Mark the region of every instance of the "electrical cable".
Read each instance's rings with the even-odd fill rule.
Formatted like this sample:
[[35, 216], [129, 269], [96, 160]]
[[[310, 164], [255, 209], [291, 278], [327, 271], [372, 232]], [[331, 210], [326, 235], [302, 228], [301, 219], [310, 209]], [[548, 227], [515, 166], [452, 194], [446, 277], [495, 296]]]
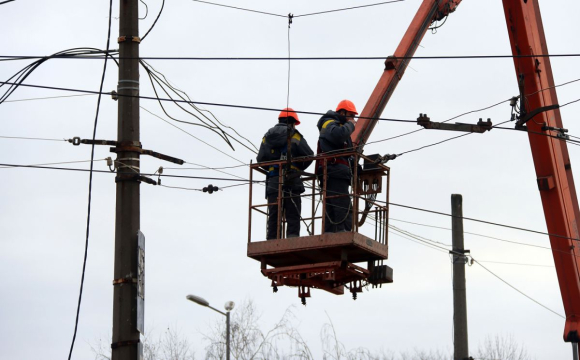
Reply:
[[[95, 161], [93, 162], [99, 161], [103, 161], [107, 160], [105, 157], [105, 159], [89, 160], [72, 161], [60, 162], [45, 163], [37, 164], [32, 164], [28, 166], [39, 166], [58, 165], [64, 164], [81, 163], [88, 162]], [[16, 168], [14, 166], [0, 166], [0, 169]]]
[[[93, 143], [91, 147], [91, 158], [89, 174], [88, 199], [88, 203], [86, 229], [86, 235], [84, 255], [78, 302], [73, 336], [69, 353], [68, 360], [70, 360], [72, 355], [76, 338], [78, 327], [78, 323], [82, 298], [88, 252], [90, 225], [91, 206], [92, 194], [92, 185], [95, 147], [94, 140], [95, 140], [99, 114], [101, 99], [101, 94], [103, 89], [107, 66], [108, 57], [105, 57], [100, 85], [99, 95], [98, 97], [93, 132]], [[113, 0], [110, 0], [109, 9], [109, 14], [108, 29], [106, 51], [108, 54], [110, 42]]]
[[566, 318], [564, 316], [551, 309], [544, 305], [539, 302], [515, 287], [483, 265], [478, 261], [472, 257], [471, 258], [472, 260], [488, 272], [501, 281], [522, 295], [544, 308], [558, 316], [562, 318]]
[[[384, 61], [387, 57], [394, 60], [456, 60], [479, 59], [508, 59], [531, 58], [547, 58], [570, 57], [580, 57], [580, 53], [570, 53], [566, 54], [552, 54], [530, 55], [469, 55], [429, 56], [382, 56], [350, 57], [346, 56], [332, 57], [299, 57], [289, 58], [293, 61], [319, 61], [366, 60], [380, 60]], [[173, 60], [186, 61], [285, 61], [290, 60], [286, 57], [174, 57], [152, 56], [138, 57], [139, 60]], [[47, 57], [36, 55], [0, 55], [0, 61], [20, 60], [31, 59], [41, 59]], [[82, 56], [60, 55], [51, 57], [57, 59], [101, 59], [103, 56]], [[135, 57], [115, 57], [115, 59], [135, 59]], [[288, 16], [281, 15], [275, 15], [286, 18]]]
[[[283, 109], [238, 105], [218, 103], [203, 102], [197, 101], [180, 100], [165, 98], [161, 98], [149, 96], [122, 94], [115, 93], [115, 95], [121, 97], [121, 96], [126, 97], [137, 98], [146, 100], [165, 101], [180, 103], [186, 103], [198, 105], [216, 106], [220, 107], [237, 108], [251, 110], [271, 111], [278, 112], [284, 111]], [[17, 84], [20, 86], [43, 89], [74, 92], [92, 94], [99, 94], [98, 91], [84, 90], [80, 89], [66, 88], [50, 86], [26, 84]], [[416, 124], [416, 120], [395, 119], [389, 118], [378, 118], [364, 117], [356, 116], [360, 119], [373, 119], [381, 121], [402, 122]], [[294, 111], [297, 113], [311, 115], [324, 115], [326, 113], [305, 111]], [[15, 83], [0, 81], [0, 87], [5, 84], [10, 85]], [[100, 92], [101, 94], [108, 95], [113, 95], [113, 92]]]
[[[201, 122], [202, 124], [194, 123], [177, 119], [171, 116], [166, 110], [162, 102], [158, 100], [159, 104], [166, 115], [174, 121], [205, 127], [217, 134], [234, 150], [235, 150], [230, 141], [230, 138], [237, 142], [249, 150], [257, 154], [257, 149], [254, 144], [245, 137], [239, 134], [235, 129], [220, 122], [212, 112], [204, 109], [201, 109], [194, 105], [188, 95], [183, 91], [172, 86], [164, 75], [156, 70], [144, 61], [140, 62], [148, 74], [156, 97], [159, 97], [155, 84], [156, 83], [160, 86], [165, 93], [170, 99], [175, 100], [166, 88], [168, 88], [182, 100], [186, 100], [190, 102], [187, 104], [200, 114], [199, 116], [184, 108], [174, 100], [175, 105], [185, 112], [191, 115]], [[253, 147], [254, 149], [251, 148], [218, 126], [220, 125], [232, 129], [236, 135], [240, 137]], [[218, 125], [203, 112], [207, 112], [220, 124]], [[205, 119], [204, 121], [201, 117]]]
[[554, 266], [552, 265], [550, 265], [535, 264], [521, 263], [505, 262], [495, 261], [479, 260], [479, 262], [492, 263], [498, 264], [513, 265], [526, 266], [539, 267], [543, 267], [554, 268]]
[[22, 137], [6, 136], [0, 136], [0, 138], [12, 139], [25, 140], [30, 140], [49, 141], [57, 141], [62, 142], [62, 141], [66, 142], [68, 140], [64, 139], [45, 138], [26, 137]]
[[[338, 9], [317, 12], [313, 13], [309, 13], [300, 15], [296, 15], [295, 17], [303, 17], [316, 15], [329, 13], [350, 10], [361, 8], [369, 7], [386, 4], [405, 1], [406, 0], [392, 0], [388, 1], [379, 3], [364, 5]], [[191, 0], [193, 1], [212, 5], [229, 8], [250, 12], [258, 13], [271, 16], [280, 17], [285, 17], [285, 16], [278, 14], [261, 11], [253, 10], [245, 8], [241, 8], [222, 4], [214, 3], [206, 1], [198, 0]]]
[[363, 5], [345, 8], [330, 10], [312, 13], [297, 15], [294, 17], [303, 17], [328, 13], [337, 12], [355, 9], [370, 7], [386, 4], [387, 4], [406, 1], [404, 0], [390, 0], [392, 1], [387, 1], [378, 3]]
[[273, 16], [278, 17], [283, 17], [285, 18], [287, 16], [272, 13], [249, 9], [226, 5], [222, 4], [214, 3], [206, 1], [198, 0], [193, 0], [191, 1], [217, 6], [235, 9], [250, 12]]
[[146, 9], [146, 13], [144, 17], [143, 18], [139, 18], [139, 20], [143, 20], [147, 18], [148, 14], [148, 7], [146, 3], [142, 0], [138, 0], [143, 4], [144, 4]]
[[165, 0], [163, 0], [161, 8], [156, 18], [153, 23], [149, 29], [141, 39], [141, 41], [143, 41], [151, 31], [156, 24], [159, 19], [164, 8]]
[[14, 0], [6, 0], [1, 2], [0, 1], [0, 5], [1, 5], [11, 2], [16, 1]]
[[[462, 216], [464, 217], [455, 216], [451, 214], [420, 208], [406, 205], [389, 202], [388, 205], [410, 209], [450, 217], [459, 218], [465, 220], [482, 223], [495, 226], [509, 228], [515, 230], [523, 231], [537, 234], [544, 235], [576, 241], [580, 241], [580, 239], [540, 231], [528, 229], [520, 227], [498, 223], [468, 217]], [[379, 203], [383, 203], [387, 204], [387, 201], [375, 200], [375, 202]]]
[[[397, 157], [401, 156], [405, 154], [417, 151], [434, 146], [450, 141], [456, 139], [469, 135], [474, 134], [470, 132], [466, 133], [446, 139], [430, 144], [426, 145], [413, 149], [405, 151], [401, 153], [397, 154]], [[499, 125], [492, 126], [492, 130], [494, 128], [498, 128], [498, 126], [511, 121], [512, 120], [508, 120], [498, 124]]]
[[[467, 234], [480, 237], [487, 238], [495, 240], [514, 244], [519, 245], [533, 247], [547, 250], [556, 251], [560, 251], [549, 247], [538, 245], [526, 243], [503, 239], [486, 235], [470, 232], [464, 231], [464, 234]], [[391, 218], [390, 217], [389, 221], [397, 221], [416, 225], [421, 226], [440, 229], [449, 231], [453, 230], [450, 228], [442, 227], [431, 225], [424, 224], [397, 219]], [[564, 252], [568, 254], [570, 252]]]
[[200, 165], [195, 163], [187, 162], [187, 161], [184, 163], [196, 165], [200, 167], [195, 168], [173, 167], [164, 167], [164, 169], [175, 170], [219, 170], [236, 168], [249, 166], [248, 165], [250, 164], [244, 164], [231, 166], [219, 167], [208, 167], [204, 165]]
[[[176, 175], [162, 174], [148, 173], [139, 173], [139, 175], [149, 177], [157, 176], [164, 177], [173, 178], [192, 179], [211, 180], [232, 181], [236, 181], [249, 182], [248, 179], [218, 178], [216, 177], [202, 177], [196, 176]], [[37, 166], [35, 165], [13, 164], [5, 163], [0, 163], [0, 166], [19, 168], [43, 169], [50, 170], [75, 171], [78, 172], [88, 172], [91, 170], [89, 169], [69, 168], [59, 167]], [[93, 170], [94, 173], [99, 173], [114, 174], [110, 171], [106, 170]], [[136, 173], [130, 172], [117, 172], [117, 174], [130, 174], [132, 175]], [[253, 183], [263, 183], [266, 181], [256, 180], [252, 180]]]
[[89, 54], [100, 54], [105, 53], [105, 57], [111, 57], [111, 52], [92, 48], [73, 48], [58, 52], [50, 56], [44, 57], [28, 65], [21, 69], [9, 78], [7, 82], [0, 82], [0, 89], [5, 85], [10, 85], [6, 91], [0, 97], [0, 104], [2, 104], [22, 83], [30, 74], [46, 61], [63, 54], [71, 56], [83, 56]]
[[197, 140], [232, 159], [237, 161], [245, 165], [246, 164], [242, 161], [232, 156], [212, 145], [181, 128], [170, 122], [158, 115], [148, 110], [142, 106], [139, 107], [152, 115], [172, 126], [176, 128]]
[[[562, 315], [547, 307], [523, 292], [496, 274], [480, 263], [480, 262], [473, 258], [473, 256], [469, 255], [472, 261], [476, 263], [495, 277], [519, 293], [537, 304], [560, 317], [565, 318]], [[448, 250], [432, 244], [426, 243], [429, 245], [436, 248], [440, 251]], [[449, 253], [452, 253], [458, 256], [466, 257], [466, 255], [464, 254], [452, 251], [449, 251]]]
[[31, 98], [24, 99], [6, 100], [2, 103], [19, 102], [26, 101], [43, 100], [61, 98], [79, 97], [86, 96], [93, 96], [96, 94], [79, 94], [77, 95], [55, 96], [51, 97]]

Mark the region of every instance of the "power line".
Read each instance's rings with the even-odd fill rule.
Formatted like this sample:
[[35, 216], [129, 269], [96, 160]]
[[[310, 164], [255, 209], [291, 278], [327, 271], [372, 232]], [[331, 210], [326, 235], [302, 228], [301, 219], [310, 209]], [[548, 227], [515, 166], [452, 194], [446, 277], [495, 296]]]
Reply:
[[[238, 105], [218, 103], [202, 102], [198, 101], [180, 100], [147, 96], [118, 94], [116, 92], [114, 96], [121, 96], [149, 100], [174, 102], [179, 103], [185, 103], [199, 105], [215, 106], [253, 110], [272, 111], [279, 112], [283, 111], [283, 109]], [[36, 88], [53, 90], [85, 93], [90, 94], [96, 94], [113, 95], [112, 92], [102, 92], [87, 90], [39, 85], [25, 84], [17, 84], [9, 82], [4, 82], [0, 81], [0, 84], [15, 85]], [[381, 121], [403, 122], [408, 123], [416, 123], [416, 120], [395, 119], [387, 118], [356, 117], [360, 119], [373, 119]], [[324, 115], [325, 113], [320, 112], [300, 111], [294, 111], [297, 113], [311, 115]]]
[[[107, 66], [108, 57], [105, 57], [104, 62], [96, 110], [93, 131], [93, 143], [91, 147], [91, 157], [89, 175], [88, 198], [86, 230], [86, 235], [83, 264], [80, 287], [76, 314], [74, 331], [68, 358], [70, 360], [72, 355], [78, 328], [78, 323], [82, 298], [85, 275], [88, 252], [90, 225], [92, 190], [94, 160], [95, 146], [94, 142], [96, 135], [101, 99], [101, 94], [103, 89]], [[113, 0], [110, 0], [109, 9], [108, 34], [107, 35], [106, 51], [108, 52], [110, 43], [111, 30], [112, 14]]]
[[[476, 263], [495, 277], [519, 293], [537, 304], [560, 317], [564, 318], [565, 317], [549, 308], [517, 288], [493, 272], [483, 265], [478, 261], [471, 256], [469, 256], [472, 261]], [[435, 250], [443, 251], [448, 249], [442, 248], [436, 245], [417, 239], [422, 242], [428, 244], [432, 247], [436, 248]], [[460, 253], [456, 253], [457, 255], [465, 257], [467, 255]], [[454, 253], [453, 251], [449, 251], [449, 253]]]
[[80, 94], [78, 95], [73, 95], [59, 96], [47, 97], [33, 98], [21, 99], [11, 100], [7, 100], [3, 101], [3, 103], [16, 102], [30, 101], [39, 100], [43, 100], [61, 98], [79, 97], [86, 96], [92, 96], [96, 94]]
[[206, 1], [198, 0], [193, 0], [191, 1], [217, 6], [235, 9], [249, 12], [258, 13], [266, 15], [278, 17], [282, 17], [286, 18], [286, 16], [278, 14], [261, 11], [238, 7], [215, 3]]
[[479, 260], [479, 262], [492, 263], [498, 264], [513, 265], [525, 266], [540, 267], [545, 267], [554, 268], [554, 266], [552, 265], [550, 265], [535, 264], [521, 263], [505, 262], [495, 261]]
[[[108, 159], [106, 158], [102, 159], [94, 160], [67, 161], [65, 162], [54, 162], [50, 163], [34, 164], [28, 166], [41, 166], [56, 165], [69, 164], [78, 163], [82, 163], [94, 161], [104, 161]], [[16, 168], [13, 166], [0, 166], [1, 169]]]
[[250, 164], [244, 164], [231, 166], [217, 167], [210, 167], [186, 161], [185, 163], [192, 164], [200, 167], [195, 168], [189, 168], [179, 167], [181, 168], [175, 167], [164, 167], [164, 169], [177, 170], [217, 170], [230, 169], [249, 166], [248, 165]]
[[[137, 173], [138, 175], [150, 177], [156, 176], [161, 177], [191, 179], [211, 180], [234, 181], [249, 182], [249, 180], [247, 179], [219, 178], [215, 177], [201, 177], [197, 176], [175, 175], [164, 174], [148, 173]], [[19, 168], [43, 169], [50, 170], [73, 171], [82, 172], [89, 172], [91, 169], [68, 168], [31, 165], [17, 164], [0, 163], [0, 166]], [[100, 170], [91, 170], [95, 173], [99, 173], [114, 174], [114, 173], [110, 171]], [[134, 175], [136, 172], [118, 172], [115, 174], [129, 174]], [[252, 180], [253, 183], [264, 183], [265, 181], [256, 180]]]
[[[401, 2], [406, 0], [393, 0], [379, 3], [357, 6], [345, 8], [330, 10], [304, 14], [292, 16], [296, 18], [330, 13], [356, 9], [375, 6], [392, 3]], [[198, 0], [193, 0], [191, 1], [217, 6], [223, 7], [230, 8], [243, 11], [278, 17], [282, 17], [287, 18], [284, 15], [267, 12], [238, 7], [221, 4], [206, 1]]]
[[[481, 234], [470, 232], [464, 231], [464, 234], [467, 234], [480, 237], [487, 238], [495, 240], [514, 244], [519, 245], [533, 247], [554, 251], [559, 251], [549, 247], [538, 245], [508, 240]], [[453, 229], [449, 228], [424, 224], [420, 223], [407, 221], [398, 219], [390, 218], [389, 221], [396, 221], [427, 227], [434, 228], [451, 231]], [[567, 253], [569, 252], [564, 252]]]
[[293, 16], [296, 18], [299, 17], [303, 17], [328, 13], [337, 12], [356, 9], [370, 7], [387, 4], [406, 1], [404, 0], [391, 0], [393, 1], [389, 1], [371, 4], [351, 7], [338, 9], [323, 11], [305, 14], [297, 15]]
[[[544, 235], [577, 241], [580, 241], [580, 239], [563, 236], [561, 235], [538, 231], [515, 226], [498, 223], [467, 217], [464, 216], [460, 219], [482, 223], [490, 225], [508, 228], [516, 230], [528, 232], [537, 234]], [[391, 202], [388, 203], [384, 201], [376, 200], [374, 202], [380, 203], [384, 203], [395, 206], [429, 213], [451, 217], [456, 217], [451, 214], [415, 207]]]
[[501, 281], [516, 291], [530, 300], [544, 308], [549, 311], [562, 318], [566, 318], [564, 316], [551, 309], [544, 305], [539, 302], [515, 287], [505, 280], [493, 272], [483, 265], [478, 261], [472, 257], [471, 258], [472, 260], [488, 272]]
[[[545, 58], [580, 57], [580, 53], [568, 53], [566, 54], [549, 54], [527, 55], [459, 55], [437, 56], [367, 56], [351, 57], [347, 56], [327, 57], [294, 57], [290, 58], [286, 57], [168, 57], [158, 56], [136, 57], [121, 57], [117, 56], [111, 57], [116, 60], [125, 59], [154, 60], [181, 61], [289, 61], [339, 61], [344, 60], [348, 61], [379, 60], [383, 61], [388, 57], [395, 60], [458, 60], [481, 59], [503, 59], [526, 58]], [[38, 59], [46, 58], [48, 56], [32, 55], [0, 55], [0, 61], [15, 60]], [[50, 56], [51, 59], [83, 59], [94, 60], [103, 59], [102, 55], [79, 56], [69, 55]], [[281, 17], [288, 18], [284, 15], [276, 15]], [[200, 0], [191, 0], [195, 2]]]
[[65, 141], [65, 142], [68, 140], [64, 139], [45, 138], [26, 137], [22, 137], [6, 136], [0, 136], [0, 138], [12, 139], [25, 140], [29, 140], [48, 141], [58, 141], [60, 142]]
[[16, 1], [14, 0], [6, 0], [1, 2], [0, 1], [0, 5], [1, 5], [11, 2]]

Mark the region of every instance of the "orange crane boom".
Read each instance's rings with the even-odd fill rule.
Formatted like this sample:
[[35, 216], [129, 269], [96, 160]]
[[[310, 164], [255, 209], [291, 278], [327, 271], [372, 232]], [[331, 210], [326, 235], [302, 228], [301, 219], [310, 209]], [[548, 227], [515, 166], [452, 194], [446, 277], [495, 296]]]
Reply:
[[[578, 225], [580, 213], [566, 142], [554, 135], [551, 131], [563, 128], [554, 83], [545, 37], [538, 0], [503, 0], [505, 14], [517, 79], [520, 89], [521, 113], [516, 127], [528, 133], [540, 193], [550, 240], [566, 317], [564, 333], [564, 341], [579, 343], [580, 291], [580, 268], [577, 260], [580, 252], [577, 245], [579, 240]], [[364, 108], [351, 137], [357, 149], [361, 152], [379, 118], [406, 69], [420, 42], [431, 24], [455, 11], [461, 0], [424, 0], [395, 52], [394, 56], [386, 59], [384, 72]]]

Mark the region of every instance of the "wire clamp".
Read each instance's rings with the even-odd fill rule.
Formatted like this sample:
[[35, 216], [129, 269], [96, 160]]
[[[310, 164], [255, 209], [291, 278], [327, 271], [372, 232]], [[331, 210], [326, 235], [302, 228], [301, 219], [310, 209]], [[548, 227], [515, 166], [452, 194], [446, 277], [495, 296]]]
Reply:
[[141, 41], [140, 37], [136, 36], [120, 36], [119, 38], [118, 36], [117, 42], [120, 43], [128, 41], [137, 42], [135, 43], [140, 43]]
[[290, 29], [293, 19], [294, 15], [291, 13], [289, 13], [288, 16], [288, 26]]

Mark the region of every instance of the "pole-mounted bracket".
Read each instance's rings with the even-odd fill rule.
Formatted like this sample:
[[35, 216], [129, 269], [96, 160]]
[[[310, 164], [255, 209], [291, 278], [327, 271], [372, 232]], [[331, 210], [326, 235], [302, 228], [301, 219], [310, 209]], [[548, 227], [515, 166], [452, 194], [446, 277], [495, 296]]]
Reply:
[[557, 109], [560, 107], [559, 104], [553, 104], [555, 105], [551, 105], [537, 108], [530, 112], [523, 115], [516, 123], [515, 129], [525, 129], [524, 124], [540, 113], [548, 111]]
[[150, 150], [142, 149], [140, 142], [136, 141], [126, 141], [122, 142], [107, 140], [80, 139], [80, 137], [75, 137], [67, 141], [71, 143], [76, 146], [83, 144], [105, 145], [114, 146], [109, 150], [114, 153], [123, 152], [136, 152], [143, 155], [147, 155], [151, 156], [167, 161], [181, 165], [182, 165], [186, 162], [184, 160], [166, 155]]
[[147, 155], [151, 156], [167, 161], [181, 165], [184, 164], [184, 160], [173, 157], [166, 155], [150, 150], [143, 149], [139, 146], [130, 145], [126, 145], [121, 143], [117, 143], [115, 147], [110, 148], [110, 151], [115, 153], [122, 152], [137, 152], [143, 155]]
[[417, 119], [417, 124], [427, 129], [446, 130], [467, 132], [474, 133], [483, 133], [492, 129], [492, 123], [490, 119], [488, 119], [485, 122], [480, 118], [477, 124], [469, 124], [459, 123], [451, 124], [440, 122], [432, 122], [429, 117], [425, 114], [421, 114]]

